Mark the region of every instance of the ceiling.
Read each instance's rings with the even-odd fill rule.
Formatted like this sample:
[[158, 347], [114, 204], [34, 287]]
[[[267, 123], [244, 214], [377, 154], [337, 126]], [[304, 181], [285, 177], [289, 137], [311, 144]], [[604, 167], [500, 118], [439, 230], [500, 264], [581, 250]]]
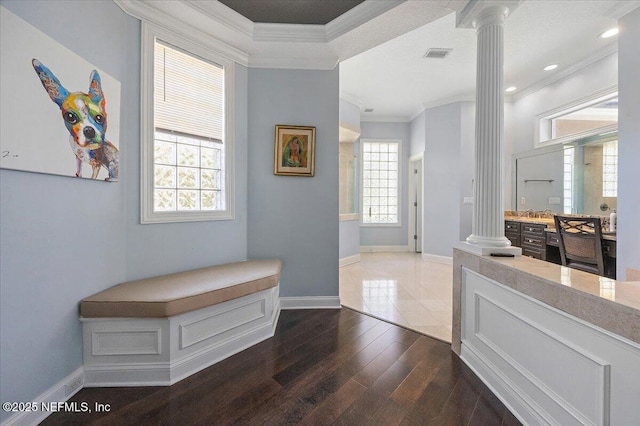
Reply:
[[312, 24], [321, 25], [325, 25], [364, 1], [365, 0], [219, 0], [220, 2], [256, 23]]
[[[473, 100], [475, 95], [476, 61], [476, 30], [456, 28], [455, 14], [450, 14], [342, 62], [340, 66], [341, 96], [361, 106], [361, 112], [366, 108], [374, 109], [371, 113], [362, 112], [362, 120], [409, 120], [425, 108], [458, 100]], [[505, 22], [504, 31], [505, 48], [504, 55], [505, 87], [516, 86], [517, 90], [509, 96], [517, 98], [541, 84], [558, 78], [578, 65], [603, 57], [617, 51], [617, 37], [603, 39], [598, 37], [602, 32], [616, 25], [617, 21], [612, 15], [619, 4], [627, 1], [530, 0], [523, 2]], [[424, 55], [429, 48], [448, 48], [453, 50], [445, 59], [424, 59]], [[552, 71], [543, 71], [544, 66], [557, 63], [559, 67]]]
[[[180, 32], [187, 32], [203, 41], [215, 40], [213, 48], [220, 50], [237, 63], [254, 68], [268, 68], [329, 70], [340, 64], [340, 97], [360, 106], [362, 121], [409, 121], [426, 108], [462, 100], [473, 100], [475, 96], [476, 34], [474, 29], [456, 27], [456, 13], [464, 9], [470, 0], [185, 0], [175, 2], [148, 0], [113, 0], [128, 13], [139, 18], [162, 22]], [[602, 40], [598, 35], [617, 24], [617, 19], [640, 5], [640, 0], [509, 0], [508, 4], [518, 6], [506, 20], [504, 27], [504, 57], [505, 87], [516, 86], [518, 90], [506, 96], [507, 100], [518, 99], [580, 68], [617, 51], [617, 37]], [[453, 49], [445, 59], [427, 59], [423, 57], [429, 48]], [[545, 73], [542, 68], [551, 63], [558, 64], [557, 69]], [[499, 0], [473, 0], [479, 2], [495, 3]], [[305, 22], [316, 22], [311, 25], [297, 25]]]

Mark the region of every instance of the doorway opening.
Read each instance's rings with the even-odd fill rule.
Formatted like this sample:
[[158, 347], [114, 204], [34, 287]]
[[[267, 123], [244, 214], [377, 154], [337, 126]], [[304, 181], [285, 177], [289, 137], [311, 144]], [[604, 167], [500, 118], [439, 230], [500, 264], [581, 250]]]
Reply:
[[409, 199], [408, 213], [409, 247], [410, 251], [417, 253], [422, 253], [423, 207], [423, 152], [410, 157], [409, 162], [409, 176], [408, 189]]

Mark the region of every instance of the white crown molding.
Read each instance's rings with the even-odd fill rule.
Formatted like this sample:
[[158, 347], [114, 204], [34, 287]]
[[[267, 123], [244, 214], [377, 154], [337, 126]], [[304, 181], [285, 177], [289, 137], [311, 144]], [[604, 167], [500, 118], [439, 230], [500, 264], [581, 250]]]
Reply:
[[[339, 60], [339, 53], [329, 46], [330, 41], [347, 33], [376, 17], [403, 3], [408, 0], [366, 0], [355, 8], [325, 25], [274, 24], [264, 23], [255, 23], [218, 1], [184, 0], [180, 1], [128, 0], [113, 0], [124, 12], [143, 21], [151, 23], [197, 42], [242, 65], [257, 68], [308, 69], [329, 70], [334, 69]], [[303, 51], [290, 49], [288, 43], [306, 43], [318, 46]]]
[[328, 42], [324, 25], [283, 24], [263, 23], [255, 23], [253, 28], [253, 40], [267, 42], [296, 42], [319, 43], [326, 43]]
[[540, 80], [525, 88], [507, 97], [509, 102], [515, 102], [544, 88], [602, 59], [613, 54], [617, 54], [618, 50], [617, 43], [612, 43], [607, 46], [597, 51], [593, 54], [583, 59], [568, 66], [544, 79]]
[[190, 0], [184, 0], [181, 2], [205, 15], [209, 18], [213, 20], [218, 24], [239, 32], [249, 37], [253, 37], [254, 31], [254, 24], [252, 21], [223, 4], [217, 1], [210, 2], [206, 2]]
[[312, 70], [333, 70], [336, 66], [338, 62], [338, 57], [284, 57], [268, 56], [250, 55], [248, 66], [251, 68], [262, 68], [285, 69]]
[[625, 1], [620, 1], [616, 4], [603, 15], [617, 20], [621, 18], [632, 11], [640, 6], [640, 0], [627, 0]]
[[165, 30], [199, 44], [218, 53], [226, 58], [245, 66], [249, 65], [249, 54], [246, 52], [231, 45], [219, 40], [216, 34], [200, 30], [197, 27], [207, 27], [206, 22], [202, 22], [196, 27], [193, 23], [187, 23], [182, 21], [177, 17], [160, 9], [155, 5], [162, 5], [164, 2], [157, 2], [153, 3], [149, 2], [129, 0], [114, 0], [115, 3], [126, 13], [143, 21], [154, 24]]
[[366, 0], [344, 14], [336, 18], [324, 26], [325, 30], [326, 40], [331, 41], [343, 35], [382, 14], [405, 2], [406, 0]]
[[475, 28], [476, 21], [483, 18], [484, 11], [488, 9], [500, 6], [505, 8], [505, 18], [512, 14], [521, 4], [525, 0], [470, 0], [456, 16], [456, 27], [461, 28]]
[[355, 96], [350, 94], [343, 91], [340, 91], [339, 98], [348, 102], [359, 108], [362, 111], [364, 107], [363, 103], [360, 99]]
[[407, 116], [385, 115], [376, 115], [374, 116], [361, 116], [361, 122], [387, 122], [408, 123], [411, 121], [411, 118]]
[[448, 98], [445, 98], [426, 103], [423, 103], [421, 108], [420, 108], [410, 117], [410, 121], [412, 121], [425, 111], [434, 108], [451, 104], [461, 102], [475, 102], [476, 100], [474, 94], [469, 94], [465, 95], [461, 95]]

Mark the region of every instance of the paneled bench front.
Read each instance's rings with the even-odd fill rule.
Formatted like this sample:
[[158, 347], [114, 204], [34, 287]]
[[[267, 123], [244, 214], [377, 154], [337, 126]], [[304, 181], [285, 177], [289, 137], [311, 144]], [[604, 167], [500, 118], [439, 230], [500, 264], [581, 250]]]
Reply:
[[279, 281], [282, 264], [281, 260], [255, 260], [227, 264], [123, 283], [84, 299], [79, 305], [83, 332], [84, 385], [91, 387], [118, 386], [149, 386], [170, 385], [252, 345], [273, 336], [280, 310], [279, 297]]

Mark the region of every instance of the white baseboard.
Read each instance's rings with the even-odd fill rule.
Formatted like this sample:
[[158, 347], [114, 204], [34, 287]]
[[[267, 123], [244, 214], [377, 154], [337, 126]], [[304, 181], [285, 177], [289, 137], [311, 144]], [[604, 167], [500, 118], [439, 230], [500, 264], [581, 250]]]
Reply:
[[359, 262], [360, 262], [361, 258], [360, 254], [355, 254], [357, 255], [354, 255], [342, 258], [339, 261], [339, 267], [343, 267], [352, 264]]
[[280, 305], [282, 310], [293, 309], [337, 309], [341, 308], [339, 296], [308, 296], [306, 297], [280, 297]]
[[409, 246], [397, 245], [390, 245], [388, 246], [360, 246], [360, 252], [363, 253], [391, 252], [409, 252], [410, 250]]
[[422, 255], [422, 259], [426, 261], [430, 261], [431, 262], [452, 265], [453, 261], [453, 260], [452, 256], [443, 256], [424, 253]]
[[65, 402], [82, 389], [84, 381], [84, 372], [83, 367], [80, 367], [30, 402], [33, 402], [38, 409], [34, 411], [26, 411], [15, 413], [3, 422], [1, 426], [9, 426], [34, 425], [38, 424], [48, 417], [54, 411], [42, 411], [43, 403]]

